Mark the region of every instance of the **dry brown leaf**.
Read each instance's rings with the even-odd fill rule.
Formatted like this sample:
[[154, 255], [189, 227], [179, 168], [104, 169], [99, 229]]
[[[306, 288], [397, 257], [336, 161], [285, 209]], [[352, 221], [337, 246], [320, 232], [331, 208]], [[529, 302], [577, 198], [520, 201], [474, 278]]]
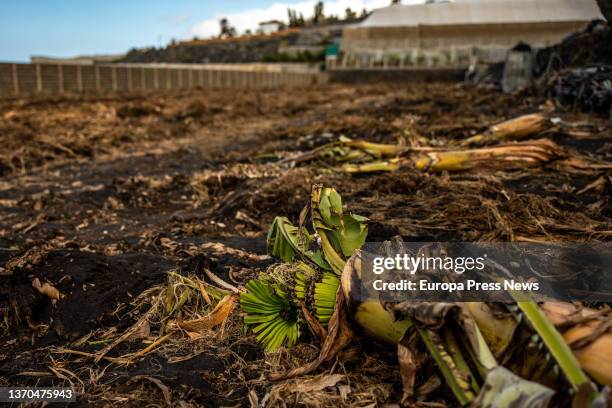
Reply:
[[233, 294], [231, 295], [226, 295], [209, 314], [201, 318], [177, 323], [178, 327], [189, 332], [201, 333], [207, 330], [209, 330], [225, 321], [232, 312], [236, 306], [236, 303], [239, 295]]
[[251, 261], [256, 262], [264, 260], [269, 259], [269, 255], [259, 255], [244, 251], [244, 250], [233, 248], [219, 242], [210, 242], [201, 245], [201, 248], [205, 250], [212, 250], [215, 254], [224, 255], [229, 255]]
[[143, 324], [133, 333], [130, 336], [127, 340], [131, 342], [136, 340], [145, 339], [149, 337], [151, 333], [150, 332], [150, 326], [149, 322], [146, 322]]
[[248, 396], [249, 406], [252, 408], [257, 408], [260, 406], [259, 401], [257, 394], [254, 390], [250, 390], [248, 394]]
[[301, 307], [303, 315], [310, 329], [315, 336], [319, 339], [322, 344], [327, 336], [327, 331], [315, 317], [313, 317], [309, 310], [305, 307], [304, 303], [301, 303]]
[[413, 395], [414, 393], [414, 385], [417, 371], [417, 367], [414, 355], [409, 347], [408, 347], [399, 342], [398, 347], [398, 358], [400, 369], [400, 373], [403, 389], [402, 404], [406, 404]]
[[173, 333], [168, 333], [158, 338], [149, 345], [143, 349], [138, 351], [138, 352], [133, 353], [122, 356], [122, 357], [127, 358], [135, 358], [143, 356], [149, 353], [154, 349], [167, 340], [171, 337]]
[[204, 300], [208, 305], [212, 305], [212, 301], [202, 282], [199, 280], [197, 280], [197, 284], [201, 295]]
[[576, 193], [580, 195], [587, 193], [600, 194], [598, 195], [604, 194], [606, 190], [612, 186], [612, 178], [609, 176], [600, 176], [594, 181], [585, 186], [585, 187]]
[[236, 294], [240, 293], [240, 290], [236, 287], [235, 286], [230, 284], [219, 277], [209, 270], [205, 268], [203, 268], [203, 270], [207, 277], [212, 281], [219, 286], [223, 288], [231, 291]]
[[292, 392], [302, 392], [306, 393], [311, 392], [320, 391], [328, 387], [332, 387], [345, 378], [345, 375], [341, 374], [328, 374], [319, 376], [299, 382], [292, 387]]
[[337, 387], [341, 398], [343, 402], [346, 402], [346, 400], [348, 396], [352, 391], [351, 386], [349, 385], [338, 385]]
[[52, 285], [47, 282], [41, 283], [38, 278], [34, 278], [32, 282], [32, 286], [40, 293], [48, 297], [53, 301], [60, 300], [62, 296], [59, 290]]

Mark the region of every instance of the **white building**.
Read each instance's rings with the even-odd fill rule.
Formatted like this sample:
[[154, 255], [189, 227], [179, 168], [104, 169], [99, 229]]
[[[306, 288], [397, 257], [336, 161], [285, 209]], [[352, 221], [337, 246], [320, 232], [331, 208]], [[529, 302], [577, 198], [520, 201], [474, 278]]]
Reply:
[[439, 2], [415, 5], [396, 5], [374, 10], [370, 16], [360, 23], [343, 30], [341, 50], [344, 55], [343, 64], [347, 66], [397, 65], [402, 66], [467, 66], [473, 57], [490, 62], [503, 59], [507, 49], [522, 41], [534, 47], [544, 47], [558, 42], [569, 33], [582, 29], [593, 19], [604, 19], [596, 0], [457, 0], [450, 2]]
[[263, 34], [271, 34], [279, 31], [280, 28], [282, 23], [280, 21], [274, 20], [270, 20], [272, 21], [260, 22], [259, 25], [259, 31]]

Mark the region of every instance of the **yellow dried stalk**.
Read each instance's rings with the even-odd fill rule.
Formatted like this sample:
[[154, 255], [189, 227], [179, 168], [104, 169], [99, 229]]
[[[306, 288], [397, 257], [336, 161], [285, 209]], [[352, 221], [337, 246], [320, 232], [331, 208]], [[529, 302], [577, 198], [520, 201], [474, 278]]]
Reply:
[[520, 140], [540, 133], [550, 128], [552, 124], [546, 115], [536, 113], [525, 115], [505, 121], [490, 127], [483, 133], [473, 136], [465, 140], [460, 144], [464, 146], [484, 145], [493, 143], [506, 142], [516, 140]]
[[506, 144], [493, 147], [437, 152], [429, 152], [418, 157], [415, 161], [416, 168], [423, 171], [437, 172], [446, 171], [458, 171], [476, 168], [509, 169], [541, 165], [563, 156], [563, 151], [552, 141], [545, 139], [539, 139], [532, 141]]

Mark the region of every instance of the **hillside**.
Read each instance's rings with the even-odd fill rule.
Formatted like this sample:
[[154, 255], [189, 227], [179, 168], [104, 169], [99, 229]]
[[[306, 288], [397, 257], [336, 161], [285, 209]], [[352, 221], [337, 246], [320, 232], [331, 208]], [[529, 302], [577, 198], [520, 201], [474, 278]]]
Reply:
[[298, 29], [294, 28], [267, 35], [246, 35], [228, 38], [218, 38], [203, 40], [190, 40], [171, 44], [163, 48], [151, 48], [133, 49], [117, 62], [141, 63], [146, 62], [191, 63], [269, 62], [314, 62], [323, 60], [325, 46], [340, 39], [343, 26], [353, 21], [342, 21]]
[[264, 36], [245, 36], [234, 38], [188, 41], [169, 45], [164, 48], [131, 49], [119, 62], [154, 62], [199, 63], [216, 62], [220, 63], [235, 62], [257, 62], [262, 61], [264, 57], [278, 54], [279, 47], [284, 43], [289, 44], [295, 43], [298, 36], [297, 31], [286, 31], [281, 33]]

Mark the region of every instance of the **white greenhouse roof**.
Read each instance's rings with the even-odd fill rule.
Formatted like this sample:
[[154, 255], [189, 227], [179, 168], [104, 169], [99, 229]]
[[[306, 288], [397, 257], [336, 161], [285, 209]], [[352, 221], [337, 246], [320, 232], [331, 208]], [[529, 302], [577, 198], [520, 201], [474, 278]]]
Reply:
[[494, 24], [513, 23], [588, 21], [595, 19], [604, 19], [598, 6], [596, 0], [458, 0], [451, 2], [413, 5], [394, 5], [376, 10], [358, 26], [360, 27], [388, 27], [430, 25]]

